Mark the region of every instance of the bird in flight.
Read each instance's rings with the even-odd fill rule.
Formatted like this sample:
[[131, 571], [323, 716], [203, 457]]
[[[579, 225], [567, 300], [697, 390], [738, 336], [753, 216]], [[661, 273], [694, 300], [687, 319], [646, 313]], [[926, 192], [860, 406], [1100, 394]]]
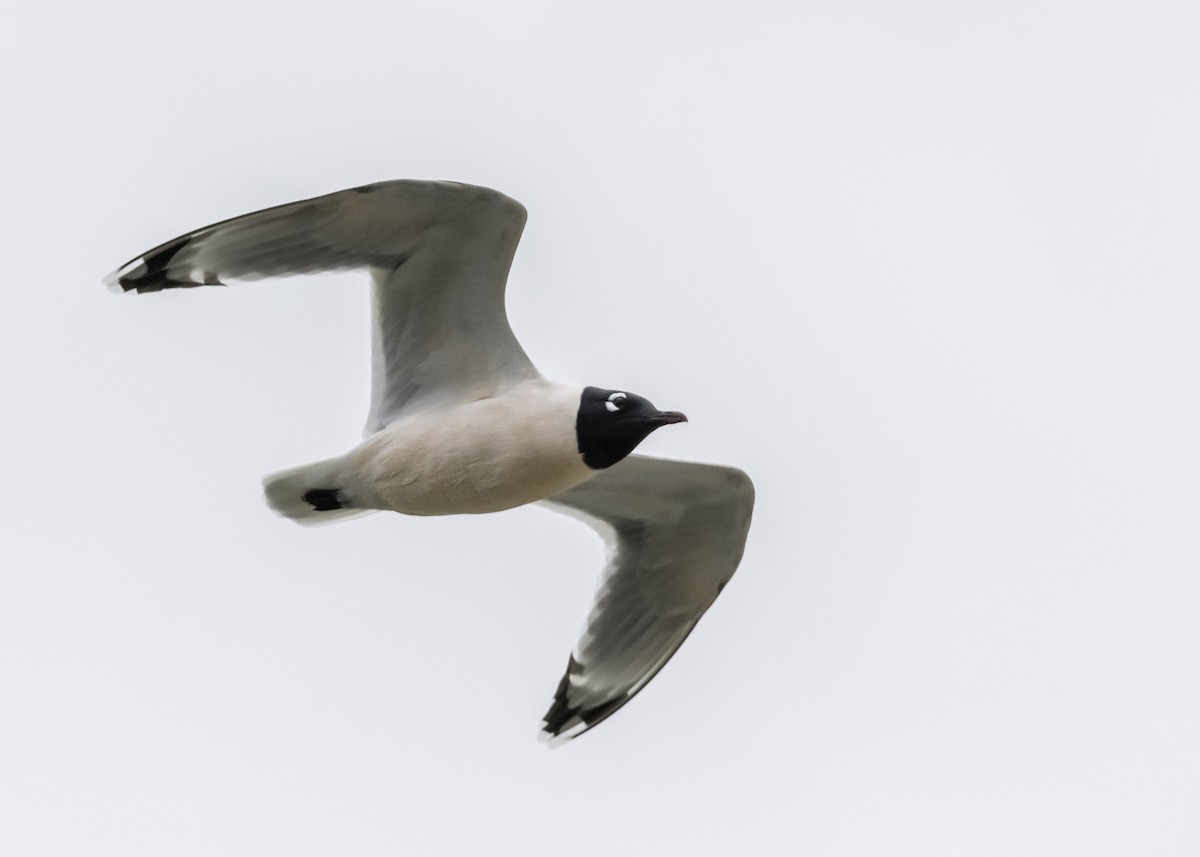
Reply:
[[345, 454], [265, 477], [266, 503], [283, 515], [306, 525], [383, 510], [415, 515], [482, 514], [538, 502], [587, 522], [606, 540], [608, 555], [594, 603], [543, 722], [542, 735], [555, 745], [584, 733], [629, 701], [670, 659], [729, 580], [742, 557], [755, 494], [750, 479], [739, 469], [630, 454], [653, 430], [687, 420], [681, 412], [660, 410], [647, 399], [626, 390], [556, 383], [540, 375], [507, 323], [504, 298], [508, 273], [527, 217], [523, 205], [495, 190], [452, 182], [390, 181], [358, 187], [237, 217], [188, 233], [144, 253], [104, 279], [115, 291], [149, 292], [310, 273], [362, 269], [372, 278], [372, 396], [363, 442]]

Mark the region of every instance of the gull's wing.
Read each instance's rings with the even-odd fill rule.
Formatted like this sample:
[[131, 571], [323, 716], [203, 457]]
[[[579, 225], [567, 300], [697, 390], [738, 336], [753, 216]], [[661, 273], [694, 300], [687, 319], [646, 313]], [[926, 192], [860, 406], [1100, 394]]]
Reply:
[[523, 206], [495, 190], [447, 182], [395, 181], [369, 185], [260, 211], [203, 228], [167, 242], [135, 259], [104, 279], [111, 287], [142, 292], [207, 285], [222, 285], [225, 281], [365, 268], [373, 278], [374, 315], [372, 404], [366, 432], [381, 429], [410, 406], [467, 401], [493, 395], [538, 374], [511, 331], [505, 311], [504, 294], [508, 272], [527, 216]]
[[634, 455], [585, 482], [544, 502], [557, 510], [580, 518], [594, 527], [608, 542], [608, 559], [585, 630], [573, 652], [541, 729], [553, 743], [573, 738], [602, 721], [633, 697], [670, 659], [733, 574], [741, 558], [750, 523], [755, 491], [749, 478], [737, 469]]

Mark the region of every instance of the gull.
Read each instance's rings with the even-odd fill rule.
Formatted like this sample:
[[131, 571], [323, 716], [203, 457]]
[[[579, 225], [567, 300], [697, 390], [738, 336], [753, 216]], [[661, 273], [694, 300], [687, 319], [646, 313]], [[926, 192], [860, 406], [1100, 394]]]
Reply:
[[607, 542], [607, 559], [590, 612], [542, 724], [540, 735], [554, 746], [578, 736], [616, 712], [650, 681], [678, 649], [736, 570], [743, 553], [755, 497], [751, 480], [737, 468], [636, 456], [632, 452], [652, 431], [687, 419], [627, 390], [557, 383], [541, 376], [513, 334], [505, 310], [505, 287], [527, 214], [522, 204], [494, 190], [458, 183], [402, 180], [376, 183], [259, 211], [195, 230], [144, 253], [104, 278], [110, 289], [142, 293], [320, 272], [365, 269], [372, 279], [372, 390], [363, 442], [345, 454], [265, 477], [265, 500], [276, 512], [305, 525], [385, 510], [416, 516], [489, 513], [537, 502], [590, 524]]

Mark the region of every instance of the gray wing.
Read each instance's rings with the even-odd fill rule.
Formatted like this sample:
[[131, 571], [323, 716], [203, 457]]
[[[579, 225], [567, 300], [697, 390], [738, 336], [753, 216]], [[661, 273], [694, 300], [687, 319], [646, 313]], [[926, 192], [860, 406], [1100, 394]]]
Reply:
[[300, 274], [355, 269], [369, 269], [373, 280], [372, 399], [367, 434], [382, 428], [407, 409], [437, 402], [466, 401], [493, 395], [538, 374], [511, 331], [503, 302], [508, 272], [527, 216], [523, 206], [495, 190], [447, 182], [391, 181], [346, 190], [253, 213], [202, 228], [168, 242], [131, 261], [105, 279], [111, 287], [142, 292]]
[[733, 574], [741, 558], [750, 523], [754, 497], [752, 482], [742, 471], [730, 468], [632, 455], [583, 484], [543, 502], [586, 521], [605, 537], [610, 553], [585, 630], [571, 656], [552, 705], [543, 719], [542, 733], [554, 744], [578, 736], [616, 711], [649, 682], [677, 650]]

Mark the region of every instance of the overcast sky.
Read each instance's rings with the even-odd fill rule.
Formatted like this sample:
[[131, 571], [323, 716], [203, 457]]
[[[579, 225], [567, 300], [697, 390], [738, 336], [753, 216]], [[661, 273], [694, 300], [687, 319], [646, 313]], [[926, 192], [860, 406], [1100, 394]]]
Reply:
[[[0, 315], [4, 451], [0, 572], [0, 844], [11, 855], [731, 855], [1189, 855], [1200, 853], [1200, 402], [1200, 14], [1193, 3], [694, 3], [20, 3], [0, 32], [4, 126], [0, 215], [8, 270], [8, 310]], [[218, 219], [367, 182], [400, 177], [453, 179], [500, 188], [530, 209], [508, 290], [511, 323], [537, 366], [553, 379], [634, 390], [692, 419], [647, 440], [648, 453], [740, 466], [756, 480], [758, 503], [743, 566], [679, 654], [637, 700], [583, 739], [550, 752], [534, 736], [584, 618], [602, 559], [600, 540], [578, 523], [535, 508], [476, 518], [415, 519], [386, 514], [308, 531], [273, 515], [260, 500], [262, 474], [342, 452], [358, 439], [369, 397], [366, 283], [350, 276], [114, 297], [99, 278], [146, 248]]]

